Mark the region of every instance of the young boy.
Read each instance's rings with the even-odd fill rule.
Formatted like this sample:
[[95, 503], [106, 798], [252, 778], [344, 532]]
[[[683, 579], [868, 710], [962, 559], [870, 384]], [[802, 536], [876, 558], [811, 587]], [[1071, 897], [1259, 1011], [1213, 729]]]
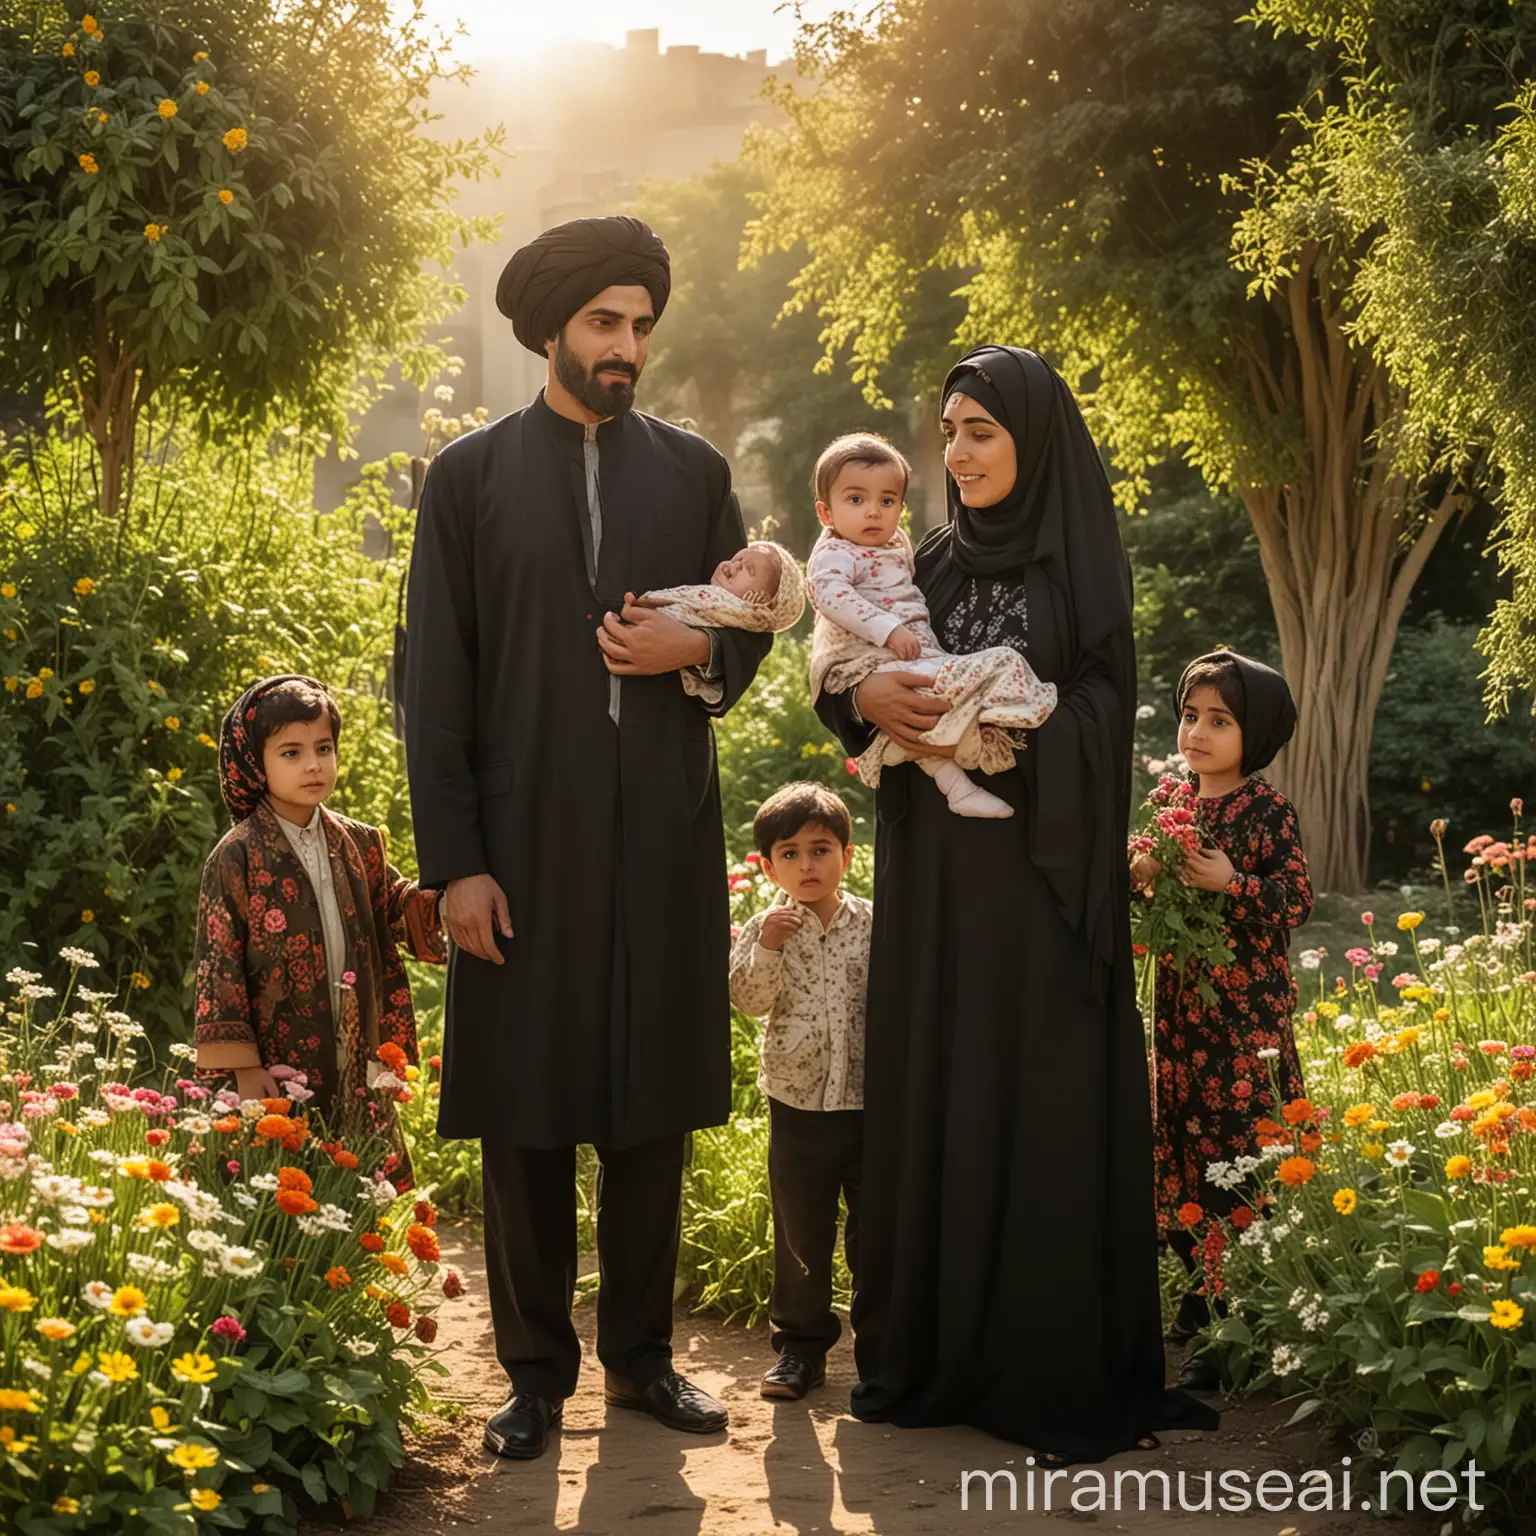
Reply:
[[775, 1267], [769, 1314], [778, 1361], [763, 1377], [762, 1396], [797, 1400], [825, 1380], [825, 1356], [841, 1332], [830, 1302], [840, 1192], [849, 1208], [843, 1248], [855, 1283], [861, 1166], [865, 1001], [872, 920], [872, 904], [839, 889], [853, 854], [851, 817], [840, 796], [818, 783], [790, 783], [765, 800], [754, 821], [754, 840], [765, 871], [782, 892], [772, 907], [749, 920], [732, 946], [730, 992], [736, 1008], [766, 1020], [758, 1082], [770, 1106], [769, 1178], [775, 1231]]
[[388, 1078], [371, 1093], [385, 1060], [416, 1062], [417, 1040], [409, 984], [396, 943], [402, 940], [420, 961], [445, 962], [436, 892], [424, 892], [389, 866], [382, 831], [322, 809], [336, 779], [340, 714], [329, 692], [312, 678], [290, 675], [266, 679], [247, 689], [223, 720], [219, 753], [221, 792], [234, 824], [208, 857], [203, 873], [195, 954], [195, 1022], [199, 1074], [233, 1074], [241, 1099], [282, 1098], [272, 1068], [280, 1065], [302, 1074], [307, 1100], [335, 1133], [352, 1138], [382, 1137], [389, 1147], [382, 1172], [403, 1190], [412, 1182]]

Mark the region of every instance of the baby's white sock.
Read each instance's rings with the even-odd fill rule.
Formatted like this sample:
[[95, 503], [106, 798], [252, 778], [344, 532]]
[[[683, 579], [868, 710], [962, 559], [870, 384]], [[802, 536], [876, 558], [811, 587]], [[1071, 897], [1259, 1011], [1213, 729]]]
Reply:
[[985, 819], [1006, 819], [1015, 813], [1006, 802], [977, 785], [953, 760], [938, 758], [920, 758], [920, 766], [932, 777], [954, 813], [965, 817]]

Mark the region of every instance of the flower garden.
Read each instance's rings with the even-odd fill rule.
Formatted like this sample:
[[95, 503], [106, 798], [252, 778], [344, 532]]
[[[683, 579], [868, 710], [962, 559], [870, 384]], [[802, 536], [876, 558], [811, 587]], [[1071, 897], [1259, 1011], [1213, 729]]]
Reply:
[[250, 1101], [154, 1070], [139, 1054], [145, 1030], [88, 983], [98, 963], [86, 950], [65, 950], [71, 983], [61, 996], [28, 970], [11, 970], [0, 1047], [0, 1527], [25, 1533], [96, 1529], [118, 1532], [237, 1528], [294, 1531], [300, 1506], [336, 1501], [345, 1512], [366, 1516], [403, 1457], [400, 1422], [425, 1405], [439, 1306], [463, 1292], [463, 1278], [441, 1262], [432, 1204], [404, 1197], [373, 1171], [384, 1148], [329, 1142], [306, 1115], [303, 1076], [288, 1075], [282, 1099]]

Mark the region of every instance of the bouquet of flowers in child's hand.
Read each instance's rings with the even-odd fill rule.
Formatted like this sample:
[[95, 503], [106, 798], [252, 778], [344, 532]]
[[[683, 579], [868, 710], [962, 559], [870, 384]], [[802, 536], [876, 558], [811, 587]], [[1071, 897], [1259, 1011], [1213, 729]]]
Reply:
[[1218, 1000], [1207, 973], [1230, 962], [1231, 956], [1225, 929], [1222, 894], [1186, 885], [1178, 876], [1188, 856], [1202, 846], [1194, 811], [1195, 784], [1165, 774], [1145, 801], [1128, 847], [1138, 889], [1133, 903], [1132, 926], [1134, 953], [1147, 958], [1142, 980], [1144, 1006], [1149, 1006], [1154, 996], [1157, 961], [1166, 959], [1174, 968], [1182, 988], [1190, 970], [1203, 999], [1213, 1006]]

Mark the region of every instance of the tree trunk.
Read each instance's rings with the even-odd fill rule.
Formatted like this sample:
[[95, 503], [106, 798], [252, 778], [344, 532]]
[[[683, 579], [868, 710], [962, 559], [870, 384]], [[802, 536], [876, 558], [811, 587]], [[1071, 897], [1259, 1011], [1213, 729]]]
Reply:
[[1296, 808], [1317, 889], [1352, 894], [1365, 890], [1370, 843], [1368, 778], [1374, 717], [1404, 607], [1430, 551], [1463, 500], [1454, 485], [1430, 505], [1421, 486], [1405, 477], [1391, 451], [1405, 400], [1370, 353], [1355, 347], [1343, 329], [1340, 305], [1319, 250], [1305, 252], [1292, 276], [1277, 288], [1274, 301], [1287, 341], [1278, 373], [1255, 341], [1246, 348], [1254, 394], [1266, 416], [1298, 422], [1308, 452], [1290, 484], [1246, 488], [1241, 494], [1255, 530], [1279, 634], [1282, 664], [1298, 705], [1297, 731], [1274, 774]]
[[151, 391], [147, 371], [138, 368], [132, 355], [113, 335], [102, 307], [98, 305], [93, 316], [95, 347], [94, 369], [89, 385], [82, 385], [80, 400], [83, 418], [97, 450], [101, 471], [101, 512], [124, 528], [128, 512], [125, 495], [138, 417]]

